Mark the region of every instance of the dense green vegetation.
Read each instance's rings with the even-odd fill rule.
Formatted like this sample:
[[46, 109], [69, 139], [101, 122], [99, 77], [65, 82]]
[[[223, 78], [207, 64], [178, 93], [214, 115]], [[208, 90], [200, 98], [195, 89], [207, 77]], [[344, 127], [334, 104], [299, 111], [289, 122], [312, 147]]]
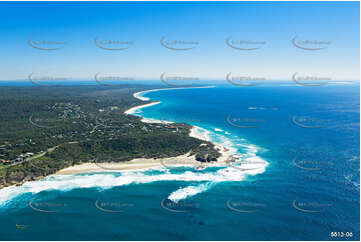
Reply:
[[54, 173], [63, 168], [84, 162], [99, 162], [112, 160], [117, 162], [128, 161], [135, 158], [159, 158], [176, 156], [189, 153], [196, 156], [197, 160], [204, 162], [216, 160], [220, 155], [214, 148], [212, 143], [199, 140], [188, 135], [191, 127], [185, 123], [175, 124], [165, 124], [145, 123], [141, 122], [139, 117], [124, 114], [124, 111], [131, 107], [147, 103], [132, 97], [133, 92], [160, 87], [151, 86], [127, 86], [117, 87], [85, 86], [72, 86], [70, 87], [0, 87], [0, 187], [32, 180]]

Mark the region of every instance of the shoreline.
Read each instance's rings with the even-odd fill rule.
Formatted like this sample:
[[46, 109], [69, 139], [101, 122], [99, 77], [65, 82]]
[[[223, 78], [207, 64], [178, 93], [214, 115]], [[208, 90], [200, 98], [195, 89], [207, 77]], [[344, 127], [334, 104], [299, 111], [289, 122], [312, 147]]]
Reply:
[[190, 157], [189, 153], [173, 157], [163, 158], [137, 158], [129, 161], [114, 163], [116, 162], [94, 163], [87, 162], [85, 163], [65, 168], [58, 171], [52, 175], [69, 175], [82, 174], [102, 172], [109, 172], [132, 171], [153, 168], [157, 167], [161, 168], [165, 168], [181, 166], [186, 166], [198, 168], [213, 167], [218, 167], [227, 166], [227, 162], [229, 153], [226, 151], [221, 149], [218, 151], [222, 154], [218, 161], [205, 163], [196, 160], [194, 155]]
[[[143, 94], [151, 92], [166, 90], [170, 90], [189, 89], [208, 88], [213, 88], [216, 86], [204, 86], [200, 87], [188, 87], [170, 88], [166, 88], [154, 89], [146, 90], [134, 93], [133, 92], [133, 97], [142, 101], [150, 101], [150, 98], [144, 97], [141, 95]], [[158, 101], [153, 101], [153, 102], [146, 104], [139, 105], [126, 110], [124, 113], [127, 115], [135, 115], [136, 111], [140, 110], [143, 108], [159, 104], [162, 102]], [[142, 119], [141, 121], [149, 123], [157, 123], [162, 122], [164, 121], [153, 119], [149, 119], [142, 117]], [[141, 115], [137, 115], [135, 116], [139, 116]]]
[[159, 104], [161, 102], [157, 101], [156, 101], [146, 104], [141, 105], [133, 107], [129, 109], [124, 112], [126, 115], [130, 115], [136, 113], [136, 111], [137, 111], [143, 108]]
[[[111, 162], [98, 164], [89, 162], [65, 168], [55, 173], [55, 175], [77, 174], [99, 172], [112, 172], [130, 170], [135, 170], [159, 167], [166, 167], [166, 163], [172, 163], [172, 165], [178, 165], [202, 167], [217, 166], [226, 166], [228, 161], [232, 159], [234, 154], [228, 149], [210, 140], [210, 138], [205, 134], [199, 132], [200, 127], [192, 126], [189, 135], [191, 137], [210, 142], [214, 144], [215, 148], [221, 155], [216, 162], [211, 162], [205, 163], [197, 161], [194, 156], [190, 156], [186, 154], [174, 157], [157, 159], [151, 158], [150, 159], [144, 158], [138, 158], [130, 161], [118, 163], [113, 163]], [[155, 91], [177, 89], [200, 88], [212, 88], [216, 86], [208, 86], [204, 87], [171, 88], [146, 90], [134, 93], [133, 96], [138, 99], [144, 101], [150, 101], [150, 99], [142, 96], [142, 94]], [[130, 108], [124, 112], [127, 115], [135, 115], [135, 112], [143, 108], [159, 104], [161, 101], [153, 101], [153, 102]], [[143, 118], [140, 121], [147, 123], [169, 123], [169, 122], [160, 120]]]
[[168, 88], [162, 88], [146, 90], [134, 93], [133, 95], [134, 97], [143, 101], [150, 101], [150, 99], [146, 97], [140, 96], [143, 94], [156, 91], [169, 90], [189, 89], [207, 88], [213, 88], [217, 86], [212, 85], [211, 86], [207, 86], [193, 87], [186, 87]]
[[208, 141], [213, 143], [215, 147], [221, 155], [215, 162], [206, 162], [208, 163], [197, 161], [194, 155], [185, 154], [178, 156], [166, 158], [137, 158], [129, 161], [114, 163], [116, 162], [95, 163], [87, 162], [82, 164], [69, 167], [57, 171], [54, 175], [69, 175], [89, 173], [104, 172], [134, 171], [144, 169], [159, 167], [167, 168], [167, 166], [192, 166], [196, 168], [215, 167], [229, 166], [229, 161], [232, 160], [234, 154], [228, 149], [220, 145], [209, 140], [206, 136], [201, 134], [198, 130], [201, 127], [192, 126], [190, 136], [202, 140]]

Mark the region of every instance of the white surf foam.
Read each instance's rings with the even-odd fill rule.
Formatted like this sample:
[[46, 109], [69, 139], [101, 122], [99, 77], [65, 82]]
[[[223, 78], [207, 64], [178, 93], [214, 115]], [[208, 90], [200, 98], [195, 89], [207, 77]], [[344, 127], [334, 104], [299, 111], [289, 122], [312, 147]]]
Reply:
[[[254, 175], [263, 173], [268, 165], [268, 163], [256, 154], [260, 148], [252, 144], [248, 144], [246, 140], [235, 136], [236, 139], [230, 139], [233, 137], [226, 137], [221, 134], [222, 132], [229, 136], [232, 134], [219, 128], [212, 128], [216, 132], [211, 132], [208, 130], [194, 125], [190, 132], [190, 136], [206, 141], [210, 141], [228, 149], [228, 153], [232, 155], [233, 157], [238, 158], [238, 162], [231, 164], [230, 167], [225, 168], [218, 171], [216, 176], [205, 173], [200, 174], [198, 173], [192, 174], [188, 172], [184, 174], [193, 178], [190, 180], [208, 179], [214, 184], [225, 181], [241, 181], [248, 175]], [[208, 182], [207, 185], [204, 184], [196, 186], [189, 186], [185, 188], [181, 188], [170, 194], [169, 199], [175, 202], [200, 193], [205, 191], [211, 188]], [[187, 182], [187, 177], [178, 174], [178, 178], [173, 177], [176, 180], [180, 178]], [[237, 146], [241, 147], [247, 152], [239, 154]], [[140, 94], [143, 94], [150, 91], [145, 91], [137, 94], [137, 98], [142, 98]], [[155, 120], [143, 119], [143, 121], [154, 122], [158, 122]], [[265, 108], [253, 107], [249, 107], [249, 109], [263, 109]]]
[[138, 92], [133, 94], [134, 97], [143, 101], [148, 101], [151, 100], [147, 97], [142, 96], [148, 92], [150, 91], [141, 91], [143, 92]]
[[206, 141], [210, 141], [211, 139], [209, 135], [210, 133], [209, 131], [203, 128], [197, 126], [193, 126], [193, 128], [192, 128], [190, 133], [189, 136], [193, 137]]
[[156, 105], [160, 103], [159, 101], [157, 101], [147, 104], [141, 105], [134, 107], [133, 107], [129, 109], [124, 112], [126, 115], [130, 115], [141, 116], [139, 115], [142, 111], [142, 109], [152, 106]]
[[145, 123], [151, 123], [166, 124], [171, 124], [175, 122], [160, 120], [152, 118], [142, 118], [141, 121]]
[[[158, 170], [158, 174], [152, 174], [148, 172], [155, 169], [155, 168], [134, 171], [130, 171], [107, 173], [99, 173], [83, 175], [53, 175], [38, 181], [25, 182], [22, 186], [12, 186], [4, 188], [0, 190], [0, 205], [3, 204], [19, 195], [27, 193], [37, 194], [43, 191], [56, 190], [66, 191], [77, 188], [88, 188], [97, 187], [105, 189], [117, 186], [122, 186], [132, 184], [138, 184], [155, 182], [160, 181], [175, 181], [198, 182], [219, 182], [240, 181], [244, 180], [247, 174], [253, 175], [264, 171], [261, 170], [241, 171], [232, 167], [225, 168], [221, 168], [216, 171], [201, 172], [193, 171], [186, 171], [179, 174], [171, 173], [169, 169], [161, 168]], [[208, 187], [203, 187], [203, 191], [210, 188]]]
[[189, 197], [196, 195], [200, 193], [208, 190], [215, 183], [211, 182], [207, 182], [209, 183], [202, 184], [195, 186], [190, 186], [183, 188], [181, 188], [171, 193], [168, 198], [169, 199], [174, 202], [176, 203]]
[[171, 90], [187, 89], [191, 89], [208, 88], [213, 88], [216, 86], [201, 86], [199, 87], [187, 87], [169, 88], [155, 89], [147, 90], [139, 92], [133, 94], [134, 97], [139, 99], [143, 101], [149, 101], [150, 99], [150, 98], [143, 96], [146, 94], [152, 92], [158, 91]]

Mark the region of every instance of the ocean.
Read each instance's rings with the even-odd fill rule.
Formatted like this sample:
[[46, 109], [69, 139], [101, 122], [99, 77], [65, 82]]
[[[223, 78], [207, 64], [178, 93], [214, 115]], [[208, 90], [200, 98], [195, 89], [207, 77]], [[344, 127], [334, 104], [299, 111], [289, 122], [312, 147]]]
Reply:
[[161, 103], [138, 110], [135, 114], [148, 119], [187, 123], [198, 127], [197, 132], [211, 141], [225, 146], [238, 157], [237, 163], [222, 167], [210, 167], [200, 170], [189, 167], [176, 168], [164, 166], [155, 168], [132, 171], [120, 171], [75, 175], [55, 175], [33, 182], [0, 190], [0, 240], [7, 240], [264, 240], [360, 240], [360, 102], [359, 84], [317, 86], [275, 85], [242, 87], [238, 86], [222, 85], [210, 88], [165, 90], [142, 93], [142, 96]]

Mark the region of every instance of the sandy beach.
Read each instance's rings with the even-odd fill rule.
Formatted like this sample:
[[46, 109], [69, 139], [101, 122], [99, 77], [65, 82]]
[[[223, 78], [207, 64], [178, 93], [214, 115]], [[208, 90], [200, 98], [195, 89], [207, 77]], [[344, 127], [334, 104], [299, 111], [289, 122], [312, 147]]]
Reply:
[[[175, 166], [191, 166], [196, 168], [198, 167], [223, 166], [227, 166], [229, 161], [232, 160], [234, 154], [224, 147], [220, 145], [214, 143], [217, 150], [221, 153], [221, 157], [218, 158], [216, 162], [203, 163], [196, 160], [195, 156], [191, 156], [188, 154], [186, 154], [174, 157], [158, 159], [153, 159], [139, 158], [131, 160], [132, 161], [114, 163], [116, 162], [96, 163], [85, 163], [60, 170], [56, 174], [60, 175], [79, 174], [84, 173], [107, 172], [115, 171], [136, 170], [149, 168], [156, 167], [166, 167], [164, 168]], [[206, 134], [199, 132], [199, 127], [193, 127], [191, 130], [190, 136], [203, 140], [210, 141]]]
[[117, 163], [109, 163], [111, 162], [103, 163], [84, 163], [80, 165], [77, 165], [63, 169], [57, 172], [56, 174], [59, 175], [65, 175], [76, 174], [87, 173], [102, 172], [109, 171], [107, 172], [113, 171], [130, 170], [134, 170], [154, 167], [161, 166], [161, 162], [153, 162], [153, 160], [146, 161], [146, 159], [141, 160], [143, 161], [137, 161]]
[[[154, 89], [137, 92], [133, 94], [133, 97], [143, 101], [150, 101], [150, 99], [142, 96], [143, 94], [156, 91], [170, 90], [179, 89], [189, 89], [208, 88], [213, 88], [216, 86], [205, 86], [203, 87], [186, 87], [172, 88]], [[161, 103], [160, 101], [154, 101], [154, 102], [147, 104], [137, 106], [129, 109], [124, 112], [126, 114], [134, 114], [136, 111], [146, 107], [152, 106]], [[150, 123], [153, 122], [161, 122], [163, 121], [156, 120], [152, 120], [143, 118], [143, 120], [142, 121]]]
[[157, 101], [154, 101], [154, 102], [147, 104], [137, 106], [129, 109], [124, 112], [124, 113], [129, 115], [130, 114], [134, 114], [136, 111], [141, 109], [147, 107], [159, 104], [161, 102]]
[[143, 101], [149, 101], [150, 99], [146, 97], [141, 96], [146, 93], [157, 91], [170, 90], [188, 89], [209, 88], [213, 88], [216, 86], [202, 86], [200, 87], [186, 87], [168, 88], [154, 89], [142, 91], [138, 92], [133, 94], [134, 97]]
[[188, 154], [186, 154], [174, 157], [158, 159], [153, 159], [139, 158], [131, 160], [132, 161], [122, 162], [90, 163], [90, 162], [77, 165], [71, 167], [65, 168], [57, 172], [56, 175], [61, 175], [80, 174], [84, 173], [107, 172], [112, 172], [130, 170], [134, 170], [145, 169], [155, 167], [162, 167], [164, 168], [180, 166], [189, 166], [197, 168], [197, 167], [210, 166], [224, 166], [226, 165], [225, 161], [229, 159], [229, 153], [222, 149], [219, 149], [222, 155], [217, 162], [211, 162], [206, 164], [198, 161], [195, 158], [195, 156], [191, 156]]

